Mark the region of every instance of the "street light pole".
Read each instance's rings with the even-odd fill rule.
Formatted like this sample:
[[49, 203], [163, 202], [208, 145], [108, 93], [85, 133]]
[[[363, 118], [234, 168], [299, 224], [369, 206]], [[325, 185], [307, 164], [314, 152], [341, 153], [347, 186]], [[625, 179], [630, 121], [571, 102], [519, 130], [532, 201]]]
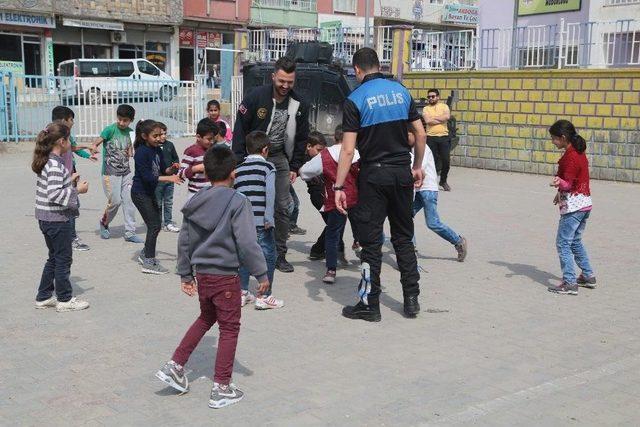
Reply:
[[364, 37], [365, 37], [364, 44], [365, 47], [371, 47], [370, 26], [369, 20], [370, 18], [370, 0], [365, 0], [365, 16]]

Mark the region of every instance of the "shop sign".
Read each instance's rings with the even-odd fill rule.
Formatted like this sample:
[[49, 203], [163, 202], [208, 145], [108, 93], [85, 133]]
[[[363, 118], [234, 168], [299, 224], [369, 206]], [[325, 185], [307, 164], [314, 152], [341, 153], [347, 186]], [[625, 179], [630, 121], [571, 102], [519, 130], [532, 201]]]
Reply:
[[222, 44], [222, 35], [221, 33], [209, 32], [207, 38], [207, 48], [221, 48]]
[[48, 87], [51, 94], [55, 89], [55, 79], [53, 78], [55, 74], [54, 66], [54, 62], [53, 41], [50, 33], [45, 39], [46, 68], [46, 72], [48, 77]]
[[197, 32], [196, 37], [196, 47], [199, 48], [207, 48], [208, 36], [206, 32]]
[[45, 28], [56, 28], [54, 16], [46, 15], [24, 12], [20, 12], [0, 11], [0, 24], [6, 25], [23, 26]]
[[18, 74], [24, 74], [24, 66], [22, 62], [12, 61], [0, 61], [0, 71], [3, 72], [10, 72]]
[[581, 0], [518, 0], [518, 16], [522, 16], [540, 14], [573, 11], [577, 11], [581, 9]]
[[477, 25], [479, 22], [479, 8], [476, 6], [472, 6], [457, 4], [447, 4], [443, 13], [442, 22], [446, 22], [451, 23], [467, 25]]
[[120, 31], [124, 31], [124, 27], [122, 23], [116, 22], [97, 21], [91, 20], [65, 18], [63, 18], [63, 25], [73, 27], [85, 28], [101, 30]]
[[181, 47], [193, 47], [194, 45], [194, 31], [190, 29], [183, 29], [181, 28], [179, 32], [179, 43]]

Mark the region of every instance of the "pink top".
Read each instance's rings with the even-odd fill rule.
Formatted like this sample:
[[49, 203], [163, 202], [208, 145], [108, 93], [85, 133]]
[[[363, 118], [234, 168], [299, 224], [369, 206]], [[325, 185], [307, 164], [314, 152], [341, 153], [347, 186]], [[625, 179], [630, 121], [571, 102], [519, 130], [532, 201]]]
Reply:
[[232, 130], [230, 126], [227, 122], [220, 118], [216, 121], [219, 122], [224, 123], [226, 127], [226, 131], [225, 140], [228, 141], [232, 141], [233, 135], [233, 134]]

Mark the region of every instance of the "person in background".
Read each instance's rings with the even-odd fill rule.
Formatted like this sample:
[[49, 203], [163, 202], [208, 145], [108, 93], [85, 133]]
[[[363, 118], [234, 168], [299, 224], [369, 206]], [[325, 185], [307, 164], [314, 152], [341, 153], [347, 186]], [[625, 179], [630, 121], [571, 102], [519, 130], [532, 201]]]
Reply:
[[[156, 190], [156, 197], [161, 211], [162, 227], [164, 231], [177, 233], [181, 230], [173, 221], [172, 211], [175, 185], [173, 182], [160, 181], [157, 185]], [[177, 171], [180, 166], [180, 160], [174, 144], [167, 139], [167, 128], [164, 123], [158, 122], [162, 132], [160, 140], [161, 148], [165, 165], [172, 168]]]
[[451, 191], [451, 188], [447, 182], [450, 165], [450, 141], [447, 123], [450, 117], [450, 110], [446, 103], [440, 103], [440, 93], [438, 89], [429, 89], [427, 93], [428, 105], [423, 108], [423, 117], [427, 125], [427, 144], [432, 152], [435, 160], [436, 167], [440, 176], [439, 186], [445, 191]]
[[212, 120], [216, 123], [221, 123], [225, 125], [226, 132], [224, 138], [230, 145], [233, 138], [233, 132], [230, 125], [226, 121], [221, 118], [220, 109], [220, 105], [219, 101], [215, 100], [210, 100], [207, 104], [207, 117]]

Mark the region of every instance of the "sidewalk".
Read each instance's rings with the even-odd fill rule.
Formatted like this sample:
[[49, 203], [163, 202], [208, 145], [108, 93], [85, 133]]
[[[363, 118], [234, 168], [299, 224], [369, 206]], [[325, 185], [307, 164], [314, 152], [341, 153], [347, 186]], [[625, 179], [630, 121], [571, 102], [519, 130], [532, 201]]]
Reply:
[[[339, 272], [335, 286], [321, 284], [325, 264], [305, 258], [320, 231], [322, 222], [310, 203], [303, 182], [295, 185], [303, 205], [299, 225], [308, 230], [307, 236], [292, 236], [289, 259], [297, 270], [292, 274], [275, 273], [274, 295], [287, 303], [282, 310], [265, 312], [244, 308], [233, 381], [247, 394], [241, 403], [215, 412], [207, 407], [218, 333], [215, 326], [196, 350], [187, 366], [192, 391], [179, 397], [153, 376], [167, 360], [198, 312], [198, 301], [181, 294], [176, 275], [144, 276], [134, 258], [139, 246], [123, 242], [122, 216], [115, 217], [111, 241], [100, 240], [96, 227], [105, 203], [97, 166], [78, 158], [78, 170], [90, 184], [77, 225], [80, 237], [91, 246], [90, 252], [75, 252], [72, 273], [75, 293], [93, 304], [84, 312], [59, 314], [52, 310], [33, 310], [33, 299], [47, 250], [33, 216], [35, 178], [29, 167], [32, 153], [25, 150], [0, 155], [0, 180], [4, 203], [0, 204], [1, 268], [0, 306], [3, 322], [0, 338], [0, 418], [5, 425], [285, 425], [289, 426], [404, 425], [633, 425], [639, 423], [640, 375], [639, 300], [640, 186], [592, 180], [594, 207], [584, 238], [599, 281], [597, 290], [580, 289], [578, 297], [554, 295], [545, 289], [561, 277], [554, 241], [558, 215], [548, 177], [454, 168], [449, 179], [454, 191], [440, 194], [439, 209], [442, 220], [469, 240], [469, 256], [464, 263], [455, 262], [455, 249], [426, 228], [423, 216], [416, 218], [423, 310], [416, 320], [402, 317], [402, 295], [391, 246], [384, 247], [382, 323], [373, 324], [341, 318], [342, 305], [353, 303], [359, 273], [353, 252], [346, 254], [354, 265]], [[158, 242], [159, 260], [173, 272], [177, 235], [161, 232]], [[174, 211], [177, 221], [186, 193], [186, 185], [177, 190]], [[176, 145], [181, 153], [189, 141], [183, 139]], [[344, 241], [351, 243], [349, 230]]]

